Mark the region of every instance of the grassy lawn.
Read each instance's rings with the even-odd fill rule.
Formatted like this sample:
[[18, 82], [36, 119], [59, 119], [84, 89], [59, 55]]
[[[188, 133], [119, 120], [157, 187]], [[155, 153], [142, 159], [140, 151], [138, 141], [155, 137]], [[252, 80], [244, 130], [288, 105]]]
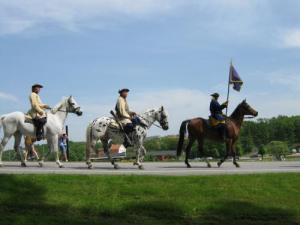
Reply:
[[40, 175], [0, 175], [0, 225], [7, 225], [21, 224], [32, 225], [43, 224], [47, 225], [104, 224], [119, 224], [142, 225], [153, 224], [158, 225], [177, 224], [182, 225], [186, 224], [235, 225], [261, 224], [284, 225], [300, 224], [300, 174], [268, 174], [264, 175], [205, 176], [193, 177], [124, 176], [94, 176]]

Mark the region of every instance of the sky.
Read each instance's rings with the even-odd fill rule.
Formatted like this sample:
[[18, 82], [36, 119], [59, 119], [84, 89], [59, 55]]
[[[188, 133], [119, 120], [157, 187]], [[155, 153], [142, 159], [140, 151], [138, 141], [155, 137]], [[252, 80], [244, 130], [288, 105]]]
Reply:
[[102, 116], [110, 116], [109, 111], [114, 108], [119, 89], [125, 87], [131, 90], [128, 100], [131, 110], [141, 112], [163, 105], [168, 110], [170, 129], [166, 132], [152, 127], [149, 135], [165, 135], [178, 133], [180, 123], [187, 118], [200, 117], [208, 117], [210, 96], [211, 92], [219, 92], [221, 102], [226, 100], [229, 66], [231, 60], [244, 82], [241, 92], [230, 91], [229, 113], [233, 110], [239, 102], [246, 98], [248, 103], [259, 112], [259, 118], [268, 118], [280, 115], [300, 115], [299, 99], [300, 89], [300, 2], [296, 0], [169, 0], [55, 0], [47, 1], [31, 0], [0, 0], [0, 114], [18, 111], [26, 112], [30, 108], [28, 98], [32, 83], [40, 83], [44, 85], [41, 95], [42, 100], [53, 107], [64, 96], [73, 95], [82, 108], [84, 114], [81, 118], [71, 114], [66, 122], [69, 126], [71, 139], [78, 141], [84, 140], [85, 129], [90, 120]]

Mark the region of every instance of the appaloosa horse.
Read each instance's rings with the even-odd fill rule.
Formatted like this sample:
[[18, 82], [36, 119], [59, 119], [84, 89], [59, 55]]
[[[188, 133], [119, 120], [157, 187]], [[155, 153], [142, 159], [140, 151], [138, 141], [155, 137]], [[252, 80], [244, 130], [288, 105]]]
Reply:
[[[115, 119], [108, 117], [100, 117], [91, 122], [88, 126], [86, 134], [86, 163], [89, 169], [93, 168], [91, 160], [91, 152], [96, 150], [96, 142], [101, 141], [103, 145], [104, 151], [108, 158], [111, 162], [115, 169], [119, 168], [118, 164], [115, 161], [111, 156], [110, 149], [112, 141], [118, 143], [122, 143], [124, 140], [124, 134], [117, 125], [117, 127], [110, 126], [115, 123]], [[136, 152], [136, 160], [133, 165], [137, 165], [139, 169], [143, 169], [142, 161], [146, 153], [146, 150], [143, 145], [146, 137], [148, 129], [158, 121], [159, 125], [155, 125], [167, 131], [169, 127], [168, 122], [168, 116], [163, 106], [157, 109], [152, 109], [145, 112], [138, 116], [144, 125], [137, 125], [134, 130], [129, 136], [131, 137], [134, 151]]]
[[[185, 162], [188, 168], [192, 168], [188, 161], [188, 158], [190, 154], [191, 148], [193, 144], [197, 139], [198, 143], [198, 150], [201, 156], [203, 156], [203, 145], [204, 139], [207, 139], [219, 142], [226, 142], [226, 153], [225, 157], [218, 162], [218, 166], [220, 167], [230, 154], [230, 152], [233, 157], [233, 163], [236, 167], [240, 167], [236, 160], [236, 153], [235, 144], [238, 139], [243, 121], [245, 116], [251, 116], [256, 117], [259, 113], [255, 110], [244, 100], [237, 107], [233, 112], [230, 117], [226, 118], [226, 129], [227, 137], [225, 141], [218, 130], [218, 129], [211, 126], [208, 120], [201, 118], [196, 118], [188, 120], [182, 122], [180, 129], [180, 135], [177, 148], [177, 156], [180, 156], [183, 148], [184, 139], [186, 131], [188, 131], [188, 137], [189, 141], [185, 151], [186, 151]], [[206, 159], [207, 166], [211, 168], [210, 162]]]

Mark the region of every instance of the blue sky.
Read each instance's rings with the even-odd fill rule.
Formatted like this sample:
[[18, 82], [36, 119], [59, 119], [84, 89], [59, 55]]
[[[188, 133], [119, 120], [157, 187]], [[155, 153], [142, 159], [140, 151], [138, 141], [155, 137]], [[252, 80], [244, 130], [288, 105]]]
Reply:
[[54, 106], [64, 96], [72, 94], [83, 108], [85, 114], [81, 119], [71, 115], [68, 121], [74, 140], [83, 140], [86, 125], [93, 118], [109, 114], [109, 110], [114, 107], [118, 89], [124, 87], [132, 89], [128, 100], [132, 109], [141, 112], [147, 109], [164, 105], [168, 110], [171, 126], [169, 132], [163, 132], [155, 128], [151, 129], [150, 135], [176, 133], [182, 120], [196, 116], [208, 117], [209, 94], [216, 91], [222, 94], [222, 101], [226, 96], [229, 65], [231, 58], [244, 83], [241, 93], [231, 91], [230, 112], [238, 102], [245, 98], [255, 108], [259, 111], [259, 116], [266, 118], [279, 115], [295, 115], [300, 113], [299, 101], [300, 87], [300, 5], [299, 1], [255, 0], [214, 0], [210, 1], [182, 0], [54, 0], [42, 3], [37, 0], [1, 0], [0, 8], [0, 115], [13, 111], [26, 111], [29, 107], [28, 97], [31, 85], [37, 82], [46, 85], [41, 94], [44, 102]]

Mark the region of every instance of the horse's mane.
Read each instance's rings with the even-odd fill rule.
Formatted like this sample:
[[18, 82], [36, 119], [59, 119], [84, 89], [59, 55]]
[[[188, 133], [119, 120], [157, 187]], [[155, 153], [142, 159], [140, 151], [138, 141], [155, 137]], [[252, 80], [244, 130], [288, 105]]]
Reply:
[[61, 97], [63, 98], [59, 101], [61, 102], [59, 102], [55, 105], [51, 111], [54, 115], [59, 109], [60, 109], [64, 102], [67, 102], [65, 101], [69, 98], [67, 97]]
[[230, 116], [230, 118], [236, 119], [239, 115], [241, 113], [239, 113], [241, 105], [243, 102], [239, 103]]

